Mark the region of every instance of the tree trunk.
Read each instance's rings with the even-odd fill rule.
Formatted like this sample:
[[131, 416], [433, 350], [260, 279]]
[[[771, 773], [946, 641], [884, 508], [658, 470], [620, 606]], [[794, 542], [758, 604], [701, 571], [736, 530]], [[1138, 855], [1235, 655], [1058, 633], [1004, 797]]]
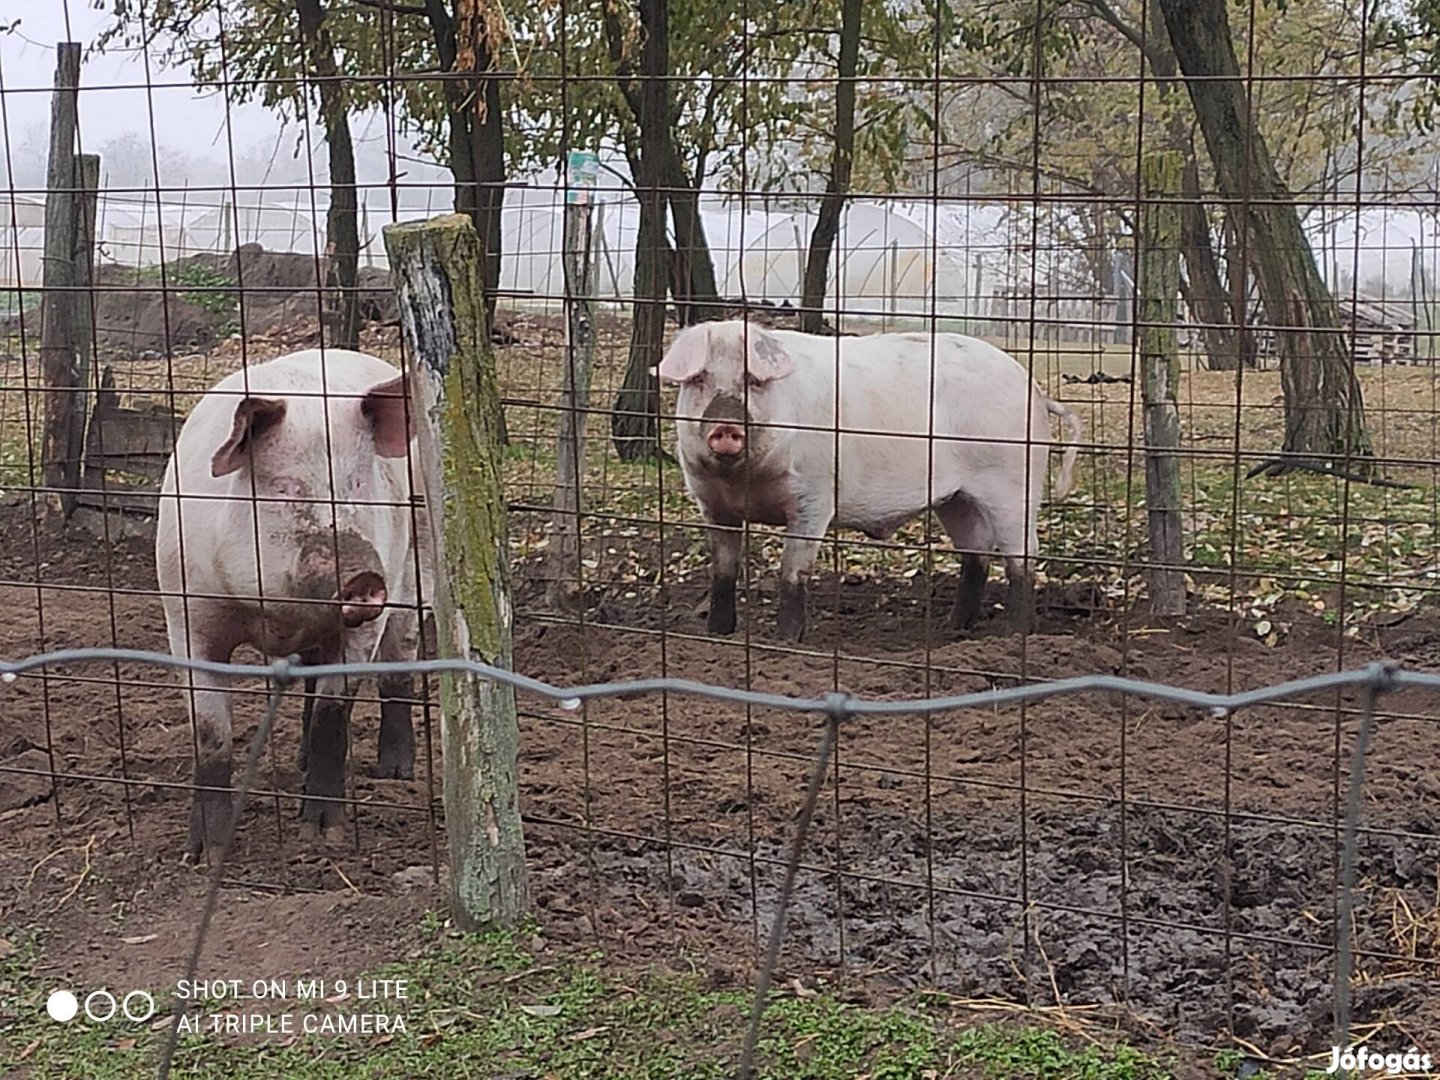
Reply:
[[[1202, 196], [1195, 143], [1185, 114], [1174, 109], [1170, 123], [1171, 136], [1177, 150], [1183, 152], [1185, 162], [1181, 178], [1182, 198], [1180, 236], [1181, 251], [1187, 273], [1181, 276], [1180, 287], [1191, 318], [1199, 324], [1210, 370], [1233, 370], [1240, 366], [1238, 328], [1242, 320], [1243, 306], [1237, 308], [1221, 280], [1206, 208]], [[1150, 60], [1158, 78], [1173, 81], [1179, 73], [1161, 9], [1152, 5], [1149, 10]], [[1162, 80], [1160, 87], [1162, 99], [1168, 96], [1174, 85]]]
[[301, 31], [317, 81], [322, 120], [325, 129], [330, 177], [330, 201], [326, 219], [328, 263], [326, 286], [336, 288], [335, 305], [329, 312], [331, 347], [350, 349], [359, 348], [359, 299], [357, 289], [359, 249], [358, 207], [355, 158], [349, 122], [347, 97], [335, 60], [334, 50], [321, 0], [295, 0]]
[[[506, 175], [503, 114], [499, 79], [492, 76], [483, 78], [483, 86], [476, 86], [472, 92], [483, 106], [477, 104], [471, 135], [477, 191], [476, 206], [472, 216], [483, 250], [482, 278], [488, 326], [494, 334], [503, 245], [502, 225]], [[490, 71], [492, 62], [488, 38], [481, 34], [476, 41], [476, 72]]]
[[[675, 227], [677, 272], [672, 278], [672, 290], [682, 326], [718, 319], [721, 313], [715, 270], [701, 215], [699, 189], [689, 178], [674, 146], [668, 125], [665, 131], [666, 152], [664, 184], [669, 188], [668, 200]], [[676, 285], [684, 292], [675, 291]]]
[[455, 211], [470, 216], [483, 247], [482, 280], [488, 324], [493, 334], [502, 247], [501, 220], [505, 177], [503, 110], [499, 82], [492, 74], [493, 56], [483, 9], [473, 0], [454, 0], [454, 18], [445, 9], [443, 0], [426, 0], [425, 8], [437, 46], [441, 71], [471, 74], [469, 81], [446, 79], [443, 83], [449, 123], [448, 139], [449, 163], [453, 178]]
[[1269, 472], [1278, 472], [1296, 465], [1339, 466], [1364, 475], [1371, 471], [1371, 449], [1364, 425], [1362, 397], [1340, 325], [1338, 309], [1315, 264], [1290, 193], [1275, 168], [1263, 137], [1251, 121], [1230, 33], [1225, 0], [1158, 0], [1223, 194], [1229, 199], [1243, 200], [1244, 223], [1267, 322], [1275, 328], [1285, 400], [1284, 457]]
[[668, 0], [639, 0], [640, 18], [644, 32], [637, 118], [641, 140], [634, 182], [640, 209], [633, 284], [633, 316], [628, 368], [612, 412], [612, 435], [618, 456], [627, 461], [659, 456], [659, 383], [652, 370], [662, 358], [667, 284], [665, 223], [667, 201], [661, 189], [665, 145], [669, 138], [668, 74]]
[[[470, 217], [482, 248], [481, 279], [487, 331], [494, 339], [496, 306], [502, 253], [502, 214], [505, 174], [503, 115], [498, 79], [491, 75], [492, 55], [484, 13], [475, 0], [454, 0], [453, 18], [442, 0], [425, 0], [424, 7], [436, 44], [442, 72], [469, 72], [469, 84], [450, 77], [442, 81], [448, 116], [448, 152], [454, 187], [454, 209]], [[510, 444], [502, 410], [499, 419], [499, 436], [502, 446]]]
[[1191, 317], [1199, 324], [1210, 371], [1234, 370], [1240, 366], [1239, 334], [1236, 328], [1242, 320], [1232, 307], [1231, 298], [1221, 279], [1211, 235], [1210, 223], [1201, 194], [1198, 168], [1191, 145], [1182, 174], [1181, 247], [1187, 272], [1185, 298]]
[[842, 5], [838, 78], [836, 90], [836, 129], [832, 170], [811, 237], [803, 279], [799, 329], [808, 333], [820, 333], [824, 324], [822, 308], [825, 299], [829, 265], [843, 209], [849, 190], [853, 163], [856, 89], [855, 76], [857, 68], [862, 16], [862, 0], [843, 0]]
[[[714, 265], [699, 208], [699, 181], [690, 179], [674, 141], [673, 130], [678, 123], [678, 109], [666, 85], [648, 115], [664, 114], [661, 122], [647, 125], [642, 117], [647, 107], [643, 87], [637, 87], [626, 52], [623, 29], [614, 8], [607, 2], [603, 9], [604, 30], [619, 89], [641, 134], [642, 149], [638, 154], [626, 135], [621, 134], [633, 179], [639, 189], [641, 173], [648, 168], [655, 183], [666, 189], [661, 198], [659, 241], [667, 249], [661, 272], [675, 301], [678, 321], [683, 326], [721, 317]], [[667, 206], [675, 221], [676, 247], [670, 250], [664, 217]], [[640, 3], [641, 27], [652, 25], [654, 5]], [[654, 137], [651, 162], [641, 165], [647, 135]], [[668, 69], [668, 41], [662, 44]], [[647, 62], [642, 51], [642, 67]]]

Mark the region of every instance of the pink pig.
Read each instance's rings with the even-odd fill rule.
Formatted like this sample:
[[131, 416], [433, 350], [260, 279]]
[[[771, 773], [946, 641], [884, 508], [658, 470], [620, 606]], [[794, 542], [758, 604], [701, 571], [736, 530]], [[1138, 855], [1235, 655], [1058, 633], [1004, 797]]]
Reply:
[[[408, 414], [403, 376], [388, 363], [360, 352], [305, 350], [237, 371], [222, 380], [193, 408], [178, 437], [163, 480], [155, 555], [172, 654], [225, 663], [245, 643], [274, 658], [298, 655], [304, 663], [413, 659], [418, 652], [417, 545], [420, 596], [429, 596], [429, 546], [423, 510], [411, 513], [412, 482], [409, 464], [415, 422]], [[301, 819], [321, 830], [343, 820], [344, 787], [348, 721], [358, 680], [331, 677], [307, 682], [300, 763], [305, 779]], [[190, 710], [198, 738], [193, 780], [201, 787], [229, 787], [232, 767], [231, 693], [225, 681], [197, 672], [190, 675]], [[379, 680], [381, 711], [377, 778], [413, 777], [412, 679], [400, 675]], [[192, 801], [187, 855], [216, 847], [231, 813], [230, 792], [197, 790]]]
[[733, 633], [742, 522], [781, 526], [786, 530], [779, 585], [778, 628], [782, 638], [799, 642], [805, 630], [805, 582], [823, 538], [833, 524], [885, 540], [907, 522], [932, 508], [962, 556], [962, 577], [952, 623], [963, 630], [979, 616], [989, 554], [1002, 556], [1011, 588], [1007, 608], [1017, 629], [1031, 624], [1032, 584], [1025, 557], [1038, 553], [1037, 523], [1050, 443], [1048, 416], [1061, 418], [1070, 429], [1055, 496], [1067, 494], [1081, 430], [1077, 417], [1044, 395], [1014, 358], [983, 341], [955, 334], [902, 333], [829, 338], [729, 321], [700, 324], [678, 333], [657, 370], [663, 380], [681, 384], [676, 408], [679, 456], [689, 490], [710, 526], [713, 566], [708, 627], [711, 633]]

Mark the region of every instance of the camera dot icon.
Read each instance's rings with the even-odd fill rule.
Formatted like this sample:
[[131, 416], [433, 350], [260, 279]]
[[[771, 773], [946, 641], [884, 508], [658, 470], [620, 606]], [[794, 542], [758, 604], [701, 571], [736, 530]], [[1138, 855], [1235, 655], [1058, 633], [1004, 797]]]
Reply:
[[77, 1015], [79, 1004], [75, 995], [67, 990], [56, 990], [49, 995], [46, 1006], [47, 1013], [54, 1020], [61, 1023], [67, 1023]]

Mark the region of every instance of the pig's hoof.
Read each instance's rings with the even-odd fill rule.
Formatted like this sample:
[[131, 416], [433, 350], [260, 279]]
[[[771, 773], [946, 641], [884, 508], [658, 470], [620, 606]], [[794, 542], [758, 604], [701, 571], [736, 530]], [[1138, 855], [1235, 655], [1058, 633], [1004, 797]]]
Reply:
[[218, 797], [212, 797], [215, 793], [201, 792], [192, 802], [189, 824], [189, 830], [184, 854], [185, 860], [198, 863], [206, 850], [217, 855], [224, 841], [232, 812], [230, 800], [222, 794]]
[[951, 626], [954, 631], [963, 634], [971, 631], [979, 619], [979, 610], [974, 610], [957, 608], [952, 615]]
[[344, 808], [342, 803], [307, 797], [302, 803], [301, 814], [302, 832], [311, 835], [318, 835], [343, 824], [344, 816]]
[[389, 760], [383, 757], [369, 769], [369, 774], [373, 779], [394, 780], [414, 780], [414, 774], [413, 761]]
[[736, 614], [733, 607], [727, 610], [712, 607], [707, 618], [707, 630], [710, 634], [721, 635], [730, 635], [734, 633], [736, 628]]
[[788, 642], [799, 643], [803, 638], [806, 627], [806, 590], [803, 582], [786, 582], [782, 580], [779, 591], [777, 619], [777, 627], [780, 638]]

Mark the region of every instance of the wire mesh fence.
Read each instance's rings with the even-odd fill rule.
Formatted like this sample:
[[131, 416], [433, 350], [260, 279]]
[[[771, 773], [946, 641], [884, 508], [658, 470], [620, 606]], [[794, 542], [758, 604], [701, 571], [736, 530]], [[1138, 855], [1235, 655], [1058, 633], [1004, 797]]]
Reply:
[[[27, 12], [0, 42], [4, 355], [0, 359], [0, 656], [91, 658], [13, 683], [1, 807], [26, 833], [14, 877], [80, 833], [149, 861], [180, 851], [199, 746], [182, 691], [152, 663], [167, 647], [166, 603], [193, 619], [218, 599], [209, 585], [161, 587], [154, 544], [162, 475], [187, 417], [220, 379], [296, 350], [357, 348], [410, 371], [381, 230], [452, 209], [469, 214], [490, 255], [481, 275], [501, 399], [516, 672], [522, 804], [541, 917], [638, 955], [757, 955], [784, 891], [790, 898], [785, 965], [903, 988], [926, 986], [1031, 1003], [1118, 1001], [1183, 1043], [1232, 1038], [1282, 1054], [1329, 1045], [1341, 899], [1348, 751], [1369, 712], [1345, 687], [1384, 689], [1357, 847], [1356, 985], [1355, 1013], [1374, 1022], [1396, 1010], [1424, 1032], [1437, 946], [1434, 710], [1421, 674], [1266, 689], [1380, 660], [1433, 669], [1440, 452], [1433, 307], [1439, 165], [1427, 136], [1434, 64], [1424, 6], [1241, 3], [1091, 2], [716, 4], [396, 4], [348, 0], [252, 5], [191, 1]], [[836, 373], [872, 334], [913, 333], [919, 393], [883, 366], [856, 403], [802, 371], [801, 414], [766, 413], [766, 389], [744, 383], [740, 434], [821, 446], [829, 464], [790, 493], [837, 504], [834, 525], [770, 506], [719, 523], [741, 530], [732, 634], [719, 633], [713, 539], [682, 441], [696, 412], [653, 371], [686, 327], [742, 317]], [[383, 717], [395, 687], [360, 692], [342, 791], [348, 843], [318, 847], [294, 825], [307, 793], [297, 703], [282, 705], [226, 869], [226, 883], [281, 895], [346, 888], [388, 897], [417, 862], [440, 877], [444, 837], [436, 687], [424, 678], [399, 696], [419, 702], [413, 776], [384, 763]], [[1003, 410], [986, 385], [946, 397], [935, 373], [952, 332], [996, 345], [1081, 425], [1077, 439], [1053, 416], [1018, 423], [1023, 465], [1003, 491], [1043, 488], [1018, 563], [1034, 588], [1034, 622], [1011, 634], [1015, 597], [1000, 580], [975, 582], [948, 518], [943, 460], [970, 447], [940, 414], [949, 400], [971, 428]], [[248, 490], [240, 518], [200, 504], [183, 512], [259, 564], [263, 515], [311, 500], [328, 537], [363, 506], [415, 520], [416, 505], [391, 490], [359, 492], [332, 419], [352, 405], [331, 386], [320, 391], [326, 464], [318, 491]], [[879, 501], [920, 476], [913, 514], [848, 515], [874, 426], [833, 415], [877, 403], [913, 464], [860, 497]], [[813, 775], [815, 730], [790, 699], [848, 694], [802, 855], [792, 857], [793, 815]], [[84, 279], [57, 274], [47, 207], [93, 195], [93, 268]], [[63, 153], [100, 153], [98, 192], [56, 174], [52, 104], [70, 93], [77, 119]], [[801, 639], [781, 632], [796, 553], [785, 529], [816, 539]], [[265, 715], [268, 689], [236, 688], [233, 736], [243, 742]], [[41, 299], [70, 298], [69, 366], [59, 365]], [[56, 90], [56, 41], [89, 43], [72, 90]], [[1152, 418], [1162, 396], [1173, 410], [1175, 443], [1157, 456]], [[1057, 496], [1055, 462], [1064, 445], [1078, 445], [1074, 490]], [[73, 401], [79, 435], [55, 451], [56, 401]], [[1167, 567], [1186, 614], [1152, 612]], [[1177, 553], [1156, 554], [1154, 521], [1169, 511]], [[1169, 461], [1177, 505], [1152, 489], [1159, 456]], [[973, 626], [950, 625], [969, 573]], [[237, 584], [234, 596], [282, 597], [270, 580]], [[1161, 191], [1151, 163], [1169, 153], [1179, 168]], [[720, 690], [688, 698], [677, 677]], [[616, 693], [544, 690], [600, 682]], [[137, 896], [143, 876], [109, 868]]]

